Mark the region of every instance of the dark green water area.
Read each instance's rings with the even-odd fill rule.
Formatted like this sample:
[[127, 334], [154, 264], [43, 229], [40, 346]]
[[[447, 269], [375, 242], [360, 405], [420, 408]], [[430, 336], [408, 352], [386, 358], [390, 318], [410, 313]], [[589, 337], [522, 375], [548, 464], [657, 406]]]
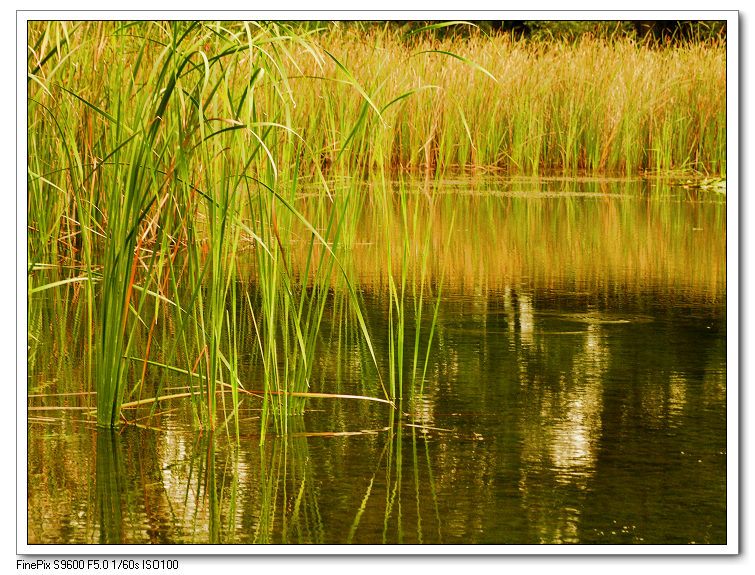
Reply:
[[[234, 423], [211, 431], [198, 429], [186, 399], [166, 400], [151, 418], [147, 410], [123, 410], [135, 423], [114, 431], [98, 430], [88, 414], [94, 404], [88, 381], [86, 310], [61, 309], [48, 290], [29, 302], [28, 449], [28, 543], [131, 544], [725, 544], [727, 540], [727, 420], [726, 195], [653, 180], [489, 180], [483, 184], [452, 180], [434, 189], [434, 210], [424, 210], [428, 197], [420, 190], [409, 200], [409, 211], [421, 209], [434, 219], [428, 268], [434, 292], [442, 275], [443, 290], [421, 395], [403, 397], [399, 413], [386, 404], [353, 399], [308, 398], [304, 414], [289, 417], [286, 430], [271, 429], [260, 444], [260, 401], [251, 396], [241, 404], [238, 443]], [[323, 317], [310, 391], [379, 397], [383, 396], [357, 327], [337, 313], [342, 301], [334, 294]], [[352, 262], [379, 365], [386, 370], [389, 302], [381, 233], [394, 225], [366, 204]], [[242, 378], [252, 390], [261, 370], [253, 348], [252, 321], [239, 334]], [[413, 320], [408, 322], [404, 382], [412, 381]], [[181, 377], [150, 369], [147, 378], [180, 387]], [[169, 347], [170, 325], [155, 336], [158, 344]], [[254, 291], [254, 269], [249, 267], [243, 289]]]

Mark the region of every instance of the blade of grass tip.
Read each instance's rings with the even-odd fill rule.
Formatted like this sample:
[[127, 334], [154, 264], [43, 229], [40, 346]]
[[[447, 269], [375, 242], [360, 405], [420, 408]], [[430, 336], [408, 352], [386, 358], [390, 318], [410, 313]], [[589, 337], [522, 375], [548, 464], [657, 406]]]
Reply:
[[89, 102], [74, 92], [70, 90], [58, 82], [56, 86], [71, 95], [102, 116], [114, 124], [119, 125], [119, 127], [126, 129], [131, 135], [134, 132], [129, 127], [122, 123], [119, 123], [117, 119], [100, 108]]
[[472, 22], [466, 21], [449, 21], [445, 22], [436, 23], [418, 28], [410, 31], [404, 34], [405, 38], [430, 30], [435, 30], [447, 27], [459, 25], [464, 25], [475, 28], [480, 28]]
[[418, 88], [404, 93], [395, 98], [386, 104], [381, 108], [381, 113], [394, 104], [410, 96], [423, 90], [430, 89], [440, 89], [440, 86], [432, 85], [425, 85]]
[[47, 95], [52, 98], [53, 96], [49, 89], [47, 87], [42, 81], [41, 79], [34, 75], [30, 73], [28, 74], [27, 75], [28, 79], [38, 84]]
[[264, 134], [262, 138], [251, 128], [256, 127], [265, 127], [269, 128], [274, 127], [278, 127], [284, 129], [303, 141], [305, 140], [294, 130], [282, 124], [271, 122], [256, 122], [246, 126], [250, 134], [258, 141], [259, 145], [265, 153], [272, 168], [274, 174], [274, 178], [277, 182], [278, 174], [278, 169], [272, 153], [264, 142]]
[[137, 284], [135, 284], [131, 287], [135, 290], [144, 293], [153, 297], [156, 299], [175, 307], [177, 307], [180, 312], [184, 311], [174, 302], [165, 296], [152, 290], [143, 287]]
[[423, 54], [435, 53], [445, 55], [459, 60], [469, 65], [488, 76], [497, 83], [499, 82], [490, 72], [478, 64], [470, 60], [459, 55], [455, 54], [451, 52], [440, 50], [426, 50], [417, 52], [411, 56], [417, 56]]
[[346, 76], [349, 80], [351, 84], [369, 104], [374, 109], [384, 126], [388, 127], [387, 123], [381, 115], [380, 111], [362, 87], [356, 80], [348, 69], [332, 54], [328, 50], [323, 51], [334, 61], [337, 66]]
[[102, 278], [90, 277], [87, 275], [84, 276], [79, 276], [62, 280], [57, 281], [30, 289], [29, 292], [30, 294], [35, 293], [56, 287], [69, 284], [76, 282], [83, 281], [96, 281]]

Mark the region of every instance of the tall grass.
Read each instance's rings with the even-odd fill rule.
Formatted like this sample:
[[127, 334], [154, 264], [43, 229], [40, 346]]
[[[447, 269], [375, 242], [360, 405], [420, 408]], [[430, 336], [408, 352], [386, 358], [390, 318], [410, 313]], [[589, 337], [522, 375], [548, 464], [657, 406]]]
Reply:
[[[124, 395], [140, 395], [148, 366], [158, 365], [184, 372], [199, 426], [214, 428], [218, 393], [230, 385], [234, 410], [238, 405], [240, 387], [237, 363], [239, 347], [256, 345], [236, 339], [237, 304], [253, 298], [237, 292], [236, 255], [243, 237], [257, 245], [257, 281], [261, 295], [257, 340], [265, 367], [263, 428], [269, 412], [277, 417], [301, 410], [311, 371], [313, 349], [336, 256], [334, 250], [346, 221], [342, 210], [322, 208], [327, 224], [322, 235], [294, 209], [299, 154], [315, 155], [291, 126], [291, 96], [284, 64], [291, 45], [302, 41], [275, 26], [243, 24], [168, 23], [63, 24], [45, 23], [30, 26], [30, 126], [39, 134], [30, 144], [30, 221], [35, 221], [30, 274], [39, 268], [38, 262], [63, 270], [58, 239], [64, 237], [65, 256], [87, 271], [84, 276], [31, 285], [30, 293], [80, 280], [87, 282], [91, 307], [98, 309], [95, 365], [99, 426], [118, 426]], [[307, 230], [309, 255], [302, 275], [316, 277], [314, 289], [299, 281], [289, 251], [303, 230]], [[175, 338], [159, 353], [160, 361], [151, 361], [154, 329], [160, 321], [175, 323]], [[77, 73], [79, 68], [107, 68], [112, 82], [86, 86]], [[148, 332], [143, 359], [135, 358], [135, 337], [139, 331]], [[86, 118], [88, 138], [84, 141], [74, 135], [79, 116]], [[64, 197], [51, 212], [42, 199], [51, 192]], [[175, 266], [178, 249], [187, 250], [182, 269]], [[82, 47], [82, 60], [73, 61], [70, 46]], [[74, 72], [61, 82], [59, 70], [70, 64]], [[49, 47], [62, 30], [68, 40]], [[357, 310], [364, 336], [368, 337], [364, 321]], [[101, 279], [96, 297], [91, 286]], [[75, 229], [67, 234], [60, 225]]]
[[[214, 429], [230, 420], [217, 417], [221, 408], [238, 418], [238, 406], [252, 389], [262, 396], [262, 428], [286, 433], [289, 416], [301, 412], [310, 391], [322, 319], [333, 296], [346, 308], [374, 366], [385, 351], [374, 349], [361, 301], [360, 261], [355, 248], [364, 206], [377, 207], [373, 227], [389, 240], [379, 257], [389, 259], [390, 326], [387, 372], [376, 370], [383, 394], [390, 402], [423, 391], [443, 273], [429, 252], [450, 245], [454, 225], [438, 225], [434, 213], [440, 199], [390, 184], [395, 168], [424, 169], [428, 184], [453, 168], [472, 166], [530, 173], [548, 170], [628, 173], [675, 170], [725, 174], [725, 46], [715, 41], [655, 49], [625, 41], [586, 39], [575, 45], [516, 41], [506, 35], [439, 40], [418, 34], [403, 37], [388, 31], [357, 32], [346, 25], [305, 33], [286, 23], [214, 22], [30, 22], [28, 32], [28, 124], [29, 298], [52, 294], [61, 319], [74, 300], [86, 302], [75, 321], [86, 342], [87, 385], [97, 390], [97, 422], [106, 428], [120, 425], [122, 404], [162, 395], [167, 372], [181, 373], [198, 427]], [[249, 354], [261, 363], [262, 382], [244, 380], [238, 357]], [[28, 308], [30, 325], [42, 329], [43, 310], [36, 303]], [[375, 186], [336, 185], [344, 178], [366, 176]], [[252, 267], [238, 265], [243, 251], [252, 253]], [[242, 329], [241, 313], [252, 316], [252, 329]], [[64, 332], [70, 327], [63, 318], [53, 329]], [[29, 333], [32, 362], [36, 335]]]
[[[297, 104], [294, 119], [313, 148], [328, 150], [347, 166], [373, 166], [379, 148], [383, 163], [398, 167], [452, 166], [481, 166], [528, 173], [551, 170], [634, 173], [645, 171], [691, 170], [712, 174], [725, 174], [726, 76], [725, 45], [719, 41], [698, 42], [679, 46], [653, 47], [628, 40], [609, 40], [586, 37], [576, 44], [517, 40], [507, 35], [490, 36], [473, 32], [469, 38], [431, 39], [420, 34], [406, 37], [384, 31], [355, 31], [343, 26], [316, 34], [313, 38], [348, 65], [352, 78], [378, 105], [398, 100], [378, 116], [358, 99], [336, 63], [325, 60], [322, 78], [305, 75], [290, 84]], [[346, 141], [352, 122], [364, 114], [364, 124], [377, 127], [371, 140], [381, 139], [383, 146], [366, 143], [359, 137], [369, 129], [365, 128]], [[411, 91], [414, 97], [400, 98]]]

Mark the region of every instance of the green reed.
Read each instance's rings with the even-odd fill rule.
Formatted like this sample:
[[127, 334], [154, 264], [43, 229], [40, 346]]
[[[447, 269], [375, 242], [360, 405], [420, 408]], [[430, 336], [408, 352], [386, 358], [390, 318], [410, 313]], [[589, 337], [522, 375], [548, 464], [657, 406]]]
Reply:
[[[97, 391], [98, 425], [119, 426], [122, 403], [153, 398], [150, 409], [154, 415], [168, 372], [181, 373], [198, 427], [214, 428], [235, 416], [238, 438], [238, 405], [248, 391], [261, 391], [263, 436], [269, 425], [285, 433], [289, 415], [301, 413], [312, 386], [323, 317], [334, 295], [351, 316], [366, 350], [365, 361], [377, 366], [377, 356], [388, 353], [387, 389], [380, 368], [376, 376], [387, 399], [420, 396], [429, 361], [445, 266], [437, 246], [450, 246], [454, 226], [438, 222], [431, 182], [449, 168], [472, 165], [533, 173], [547, 169], [634, 172], [684, 169], [710, 173], [725, 173], [725, 45], [714, 41], [654, 49], [624, 41], [584, 40], [576, 44], [521, 42], [504, 35], [435, 40], [420, 33], [401, 38], [387, 29], [357, 32], [349, 26], [303, 34], [287, 23], [215, 22], [34, 22], [29, 25], [28, 88], [28, 218], [30, 358], [45, 324], [39, 298], [53, 299], [55, 337], [75, 326], [86, 342], [87, 379]], [[388, 240], [389, 350], [375, 350], [361, 305], [360, 261], [353, 256], [363, 205], [377, 205], [375, 229]], [[399, 168], [425, 168], [428, 180], [423, 194], [389, 183]], [[262, 381], [245, 381], [238, 358], [249, 353], [261, 364]], [[333, 195], [340, 178], [365, 175], [375, 184], [371, 189], [349, 184]], [[253, 328], [240, 338], [242, 309], [251, 315]], [[248, 251], [253, 269], [239, 267]]]
[[[30, 124], [35, 135], [29, 150], [30, 216], [35, 234], [30, 245], [30, 275], [40, 263], [58, 265], [62, 257], [72, 258], [85, 275], [31, 286], [31, 292], [85, 279], [92, 308], [96, 304], [99, 328], [96, 357], [99, 426], [118, 426], [129, 371], [142, 371], [129, 395], [142, 393], [156, 326], [163, 321], [177, 322], [177, 337], [162, 354], [164, 367], [182, 356], [199, 425], [215, 427], [216, 397], [225, 384], [231, 384], [234, 410], [238, 404], [236, 302], [243, 299], [236, 291], [235, 257], [244, 231], [251, 233], [266, 254], [280, 259], [260, 265], [261, 285], [270, 287], [266, 311], [267, 345], [274, 346], [279, 328], [284, 332], [284, 356], [292, 361], [296, 389], [306, 384], [308, 365], [305, 346], [315, 338], [319, 315], [314, 306], [306, 317], [306, 339], [299, 325], [305, 305], [288, 264], [275, 213], [278, 196], [278, 160], [285, 165], [295, 157], [295, 134], [288, 125], [263, 119], [256, 92], [263, 89], [280, 96], [273, 120], [288, 121], [290, 98], [279, 89], [288, 82], [282, 71], [275, 83], [260, 84], [265, 65], [283, 71], [278, 59], [286, 56], [285, 39], [278, 30], [239, 23], [234, 33], [217, 25], [175, 22], [77, 26], [69, 30], [68, 41], [42, 58], [55, 25], [34, 29], [36, 58], [30, 56]], [[75, 74], [61, 78], [68, 63], [75, 69], [106, 67], [113, 82], [86, 87]], [[249, 180], [267, 172], [267, 188], [256, 191], [262, 212], [255, 214], [255, 201], [244, 205]], [[148, 330], [144, 359], [132, 364], [132, 346], [138, 331]], [[185, 245], [188, 266], [178, 270], [174, 265], [180, 247]], [[242, 223], [246, 214], [268, 229], [255, 231]], [[267, 365], [278, 373], [274, 347], [267, 348]], [[85, 141], [75, 134], [80, 116], [86, 117]], [[272, 310], [280, 300], [283, 312], [280, 325]], [[80, 47], [81, 61], [61, 49]], [[189, 296], [181, 300], [178, 286], [188, 282]], [[276, 145], [282, 131], [288, 144], [284, 149]], [[100, 283], [96, 301], [92, 289], [95, 280]], [[61, 200], [50, 210], [48, 198]], [[287, 365], [280, 377], [290, 379]], [[249, 82], [239, 84], [236, 79], [246, 76]], [[287, 387], [275, 384], [276, 392]]]

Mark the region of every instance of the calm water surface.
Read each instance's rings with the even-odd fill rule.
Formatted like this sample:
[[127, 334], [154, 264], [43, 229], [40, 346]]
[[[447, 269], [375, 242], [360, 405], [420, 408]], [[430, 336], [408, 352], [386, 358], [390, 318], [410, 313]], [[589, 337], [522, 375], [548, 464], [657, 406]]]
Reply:
[[[250, 397], [243, 405], [238, 446], [223, 429], [211, 433], [195, 431], [186, 402], [166, 403], [158, 416], [117, 432], [98, 431], [86, 418], [87, 395], [51, 396], [86, 389], [86, 345], [74, 337], [83, 330], [57, 328], [56, 307], [43, 305], [30, 314], [30, 326], [38, 320], [48, 338], [30, 343], [29, 407], [68, 406], [68, 410], [30, 410], [28, 422], [28, 543], [191, 543], [670, 544], [726, 544], [726, 197], [648, 181], [490, 181], [480, 185], [458, 180], [436, 190], [435, 211], [428, 210], [425, 193], [414, 194], [409, 207], [434, 220], [429, 275], [433, 282], [445, 275], [437, 325], [420, 401], [404, 396], [401, 415], [384, 404], [346, 399], [311, 399], [304, 414], [291, 419], [287, 433], [272, 434], [260, 447], [259, 402]], [[339, 318], [337, 297], [326, 310], [312, 391], [381, 396], [377, 378], [354, 326]], [[365, 204], [361, 236], [353, 249], [369, 326], [380, 362], [386, 362], [388, 298], [381, 232], [400, 222], [398, 210], [387, 225]], [[259, 376], [250, 354], [245, 381]], [[445, 249], [451, 215], [455, 213], [453, 242]], [[419, 339], [425, 346], [430, 312]], [[406, 361], [405, 382], [412, 379], [411, 361]]]

